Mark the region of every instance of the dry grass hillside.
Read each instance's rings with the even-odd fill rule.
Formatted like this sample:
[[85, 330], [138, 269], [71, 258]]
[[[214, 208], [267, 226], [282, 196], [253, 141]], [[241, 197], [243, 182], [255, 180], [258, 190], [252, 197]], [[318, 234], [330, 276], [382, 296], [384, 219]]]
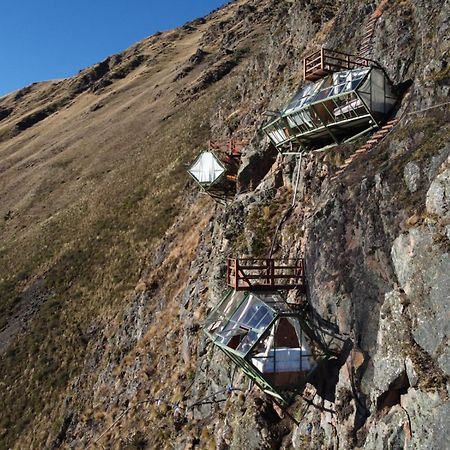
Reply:
[[[0, 358], [0, 401], [2, 408], [0, 423], [0, 448], [10, 448], [20, 436], [25, 447], [30, 434], [40, 429], [49, 443], [58, 430], [54, 407], [63, 397], [69, 382], [80, 372], [90, 328], [95, 324], [105, 324], [123, 309], [127, 293], [133, 290], [140, 277], [145, 258], [179, 213], [186, 193], [192, 186], [184, 172], [184, 166], [210, 137], [210, 120], [218, 103], [232, 91], [241, 63], [250, 49], [257, 44], [261, 26], [248, 26], [242, 34], [236, 32], [234, 41], [227, 44], [215, 38], [229, 21], [235, 21], [240, 1], [221, 11], [172, 31], [155, 35], [137, 44], [122, 54], [115, 55], [69, 79], [35, 84], [0, 99]], [[43, 440], [32, 445], [41, 449]]]

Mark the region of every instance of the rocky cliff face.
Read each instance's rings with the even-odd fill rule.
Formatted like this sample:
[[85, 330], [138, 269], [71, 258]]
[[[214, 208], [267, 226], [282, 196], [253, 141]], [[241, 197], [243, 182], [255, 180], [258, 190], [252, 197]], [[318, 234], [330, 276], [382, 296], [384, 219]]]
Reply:
[[[36, 85], [0, 100], [2, 194], [19, 191], [3, 205], [1, 294], [5, 298], [0, 335], [2, 402], [5, 406], [0, 431], [2, 448], [63, 448], [374, 449], [442, 449], [450, 447], [446, 425], [449, 420], [450, 193], [448, 1], [389, 1], [374, 34], [374, 55], [395, 83], [409, 86], [397, 113], [400, 123], [378, 147], [355, 160], [339, 178], [331, 179], [339, 164], [358, 147], [347, 145], [297, 158], [278, 156], [260, 132], [264, 110], [280, 108], [301, 82], [301, 57], [322, 45], [356, 53], [366, 19], [377, 2], [239, 0], [203, 19], [157, 36], [70, 79], [51, 85]], [[310, 306], [324, 319], [336, 325], [347, 342], [338, 365], [326, 372], [327, 392], [310, 384], [284, 412], [207, 343], [201, 331], [202, 321], [224, 293], [225, 258], [234, 254], [267, 255], [272, 245], [278, 257], [305, 257]], [[198, 194], [181, 169], [210, 135], [217, 139], [233, 137], [249, 139], [238, 180], [239, 194], [224, 206]], [[303, 173], [292, 210], [294, 179], [298, 169]], [[41, 187], [30, 194], [27, 177]], [[27, 257], [15, 257], [19, 245], [27, 251]], [[44, 183], [51, 174], [58, 182]], [[277, 235], [275, 228], [287, 216]]]

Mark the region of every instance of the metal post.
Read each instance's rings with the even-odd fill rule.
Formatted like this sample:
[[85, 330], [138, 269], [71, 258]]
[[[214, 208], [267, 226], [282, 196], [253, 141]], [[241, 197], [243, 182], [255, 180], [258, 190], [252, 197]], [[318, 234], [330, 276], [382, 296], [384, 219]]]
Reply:
[[235, 279], [234, 288], [237, 292], [239, 285], [238, 279], [238, 275], [239, 265], [238, 258], [235, 258], [234, 270], [235, 272]]
[[275, 287], [275, 261], [272, 259], [269, 260], [270, 268], [270, 278], [271, 286]]

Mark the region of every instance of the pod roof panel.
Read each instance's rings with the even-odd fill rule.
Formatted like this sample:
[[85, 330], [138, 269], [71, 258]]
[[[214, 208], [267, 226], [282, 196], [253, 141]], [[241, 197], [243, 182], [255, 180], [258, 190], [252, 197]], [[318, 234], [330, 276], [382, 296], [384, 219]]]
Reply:
[[188, 171], [199, 184], [206, 185], [211, 185], [218, 181], [222, 176], [225, 172], [225, 168], [217, 157], [213, 152], [209, 151], [203, 151], [197, 158], [192, 165], [188, 170]]

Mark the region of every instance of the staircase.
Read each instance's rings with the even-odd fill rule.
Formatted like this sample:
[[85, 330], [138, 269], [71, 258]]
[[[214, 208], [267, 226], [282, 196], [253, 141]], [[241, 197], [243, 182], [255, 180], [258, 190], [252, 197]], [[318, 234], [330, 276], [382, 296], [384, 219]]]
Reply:
[[388, 2], [388, 0], [382, 0], [376, 9], [369, 18], [369, 19], [366, 25], [361, 44], [359, 51], [360, 55], [365, 58], [371, 58], [373, 51], [373, 40], [376, 27], [378, 21], [380, 17], [381, 17]]
[[381, 128], [362, 146], [347, 159], [345, 160], [343, 165], [339, 167], [339, 169], [331, 178], [332, 182], [333, 181], [338, 178], [347, 168], [350, 164], [362, 154], [367, 153], [379, 144], [393, 129], [398, 123], [400, 119], [394, 119], [386, 123], [382, 128]]

